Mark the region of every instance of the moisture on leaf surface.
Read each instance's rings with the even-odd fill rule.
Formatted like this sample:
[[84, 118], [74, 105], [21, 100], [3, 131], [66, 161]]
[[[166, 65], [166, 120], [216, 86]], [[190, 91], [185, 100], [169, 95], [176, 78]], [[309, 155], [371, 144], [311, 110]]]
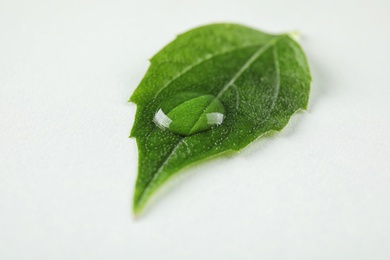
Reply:
[[307, 107], [311, 78], [305, 55], [299, 45], [287, 34], [274, 35], [236, 24], [215, 24], [197, 28], [180, 35], [152, 58], [150, 67], [140, 84], [129, 100], [137, 104], [137, 112], [131, 135], [136, 138], [139, 152], [139, 167], [133, 203], [134, 214], [140, 213], [156, 190], [171, 177], [190, 164], [230, 151], [238, 151], [269, 131], [277, 131], [282, 129], [296, 111]]
[[223, 122], [224, 116], [224, 108], [219, 99], [211, 95], [203, 95], [198, 93], [186, 92], [171, 97], [163, 102], [160, 106], [154, 117], [154, 123], [163, 129], [168, 129], [173, 132], [180, 135], [187, 136], [210, 129], [214, 126], [219, 125]]

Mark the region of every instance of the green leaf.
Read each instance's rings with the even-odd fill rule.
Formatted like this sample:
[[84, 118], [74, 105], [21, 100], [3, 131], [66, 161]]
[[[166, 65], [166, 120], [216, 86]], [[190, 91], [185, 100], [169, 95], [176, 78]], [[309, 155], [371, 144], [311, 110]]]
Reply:
[[[191, 30], [179, 36], [155, 55], [151, 60], [151, 64], [146, 75], [129, 100], [137, 104], [137, 111], [131, 135], [136, 138], [139, 152], [139, 170], [135, 190], [133, 208], [135, 214], [140, 213], [156, 190], [168, 180], [186, 166], [229, 151], [238, 151], [269, 131], [279, 131], [288, 123], [289, 119], [296, 111], [307, 107], [311, 78], [305, 55], [299, 45], [287, 34], [273, 35], [236, 24], [213, 24]], [[210, 127], [206, 127], [205, 112], [222, 112], [224, 120]], [[157, 112], [161, 109], [172, 123], [179, 122], [174, 129], [170, 126], [165, 128], [156, 123]], [[213, 104], [217, 99], [219, 103]]]

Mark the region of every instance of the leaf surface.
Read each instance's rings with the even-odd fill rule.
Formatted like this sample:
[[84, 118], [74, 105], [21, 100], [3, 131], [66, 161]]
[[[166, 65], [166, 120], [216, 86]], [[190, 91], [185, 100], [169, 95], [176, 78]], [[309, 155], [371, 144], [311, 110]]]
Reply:
[[[137, 104], [136, 118], [130, 136], [136, 138], [139, 152], [139, 167], [133, 203], [134, 214], [140, 213], [156, 190], [165, 182], [185, 167], [196, 162], [230, 151], [238, 151], [262, 135], [272, 130], [279, 131], [287, 124], [289, 119], [296, 111], [307, 107], [311, 78], [305, 55], [299, 45], [287, 34], [273, 35], [236, 24], [214, 24], [194, 29], [182, 34], [156, 54], [151, 60], [151, 64], [146, 74], [129, 100]], [[224, 106], [225, 118], [222, 124], [209, 130], [186, 136], [178, 134], [157, 127], [153, 119], [161, 104], [181, 92], [215, 96]]]

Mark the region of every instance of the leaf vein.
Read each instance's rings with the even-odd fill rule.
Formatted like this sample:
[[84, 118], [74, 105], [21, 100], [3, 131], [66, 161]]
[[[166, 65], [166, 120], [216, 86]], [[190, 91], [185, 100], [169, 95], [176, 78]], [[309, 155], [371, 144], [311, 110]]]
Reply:
[[266, 121], [267, 121], [271, 114], [274, 109], [277, 100], [279, 95], [280, 89], [280, 67], [278, 57], [276, 44], [273, 48], [273, 52], [275, 67], [276, 74], [275, 81], [275, 85], [272, 102], [271, 106], [267, 115], [255, 128], [254, 131], [257, 131], [260, 126]]
[[259, 44], [254, 44], [252, 45], [248, 45], [243, 47], [231, 49], [230, 50], [214, 54], [199, 60], [199, 61], [186, 67], [174, 77], [170, 80], [163, 86], [161, 88], [155, 95], [155, 98], [166, 88], [175, 81], [186, 73], [205, 62], [210, 60], [216, 57], [225, 55], [226, 54], [245, 49], [253, 47], [259, 46]]
[[183, 137], [178, 140], [178, 141], [169, 154], [166, 156], [161, 165], [157, 170], [152, 178], [146, 183], [145, 188], [140, 195], [137, 200], [138, 202], [142, 201], [150, 188], [150, 184], [152, 183], [158, 178], [159, 174], [166, 164], [170, 158], [176, 151], [182, 142], [184, 141], [185, 137]]
[[266, 44], [261, 46], [246, 62], [237, 72], [233, 77], [222, 89], [218, 94], [217, 96], [218, 98], [235, 83], [235, 82], [251, 65], [267, 50], [274, 45], [282, 38], [280, 37], [271, 40]]

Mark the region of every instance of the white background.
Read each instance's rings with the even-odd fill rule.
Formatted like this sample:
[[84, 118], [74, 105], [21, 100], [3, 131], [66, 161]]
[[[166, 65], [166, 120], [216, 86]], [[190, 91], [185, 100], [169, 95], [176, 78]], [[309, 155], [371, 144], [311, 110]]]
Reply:
[[[0, 259], [95, 259], [129, 259], [133, 260], [174, 259], [390, 259], [390, 2], [386, 0], [355, 1], [345, 0], [323, 1], [244, 0], [96, 1], [87, 0], [47, 1], [0, 0]], [[200, 25], [221, 21], [236, 22], [276, 33], [299, 29], [302, 35], [301, 43], [308, 56], [313, 78], [309, 109], [294, 116], [288, 126], [279, 134], [259, 140], [239, 154], [228, 158], [221, 158], [186, 171], [172, 187], [156, 200], [140, 219], [134, 220], [130, 209], [137, 171], [137, 152], [135, 140], [128, 138], [135, 114], [135, 105], [126, 102], [148, 68], [148, 59], [179, 33]]]

